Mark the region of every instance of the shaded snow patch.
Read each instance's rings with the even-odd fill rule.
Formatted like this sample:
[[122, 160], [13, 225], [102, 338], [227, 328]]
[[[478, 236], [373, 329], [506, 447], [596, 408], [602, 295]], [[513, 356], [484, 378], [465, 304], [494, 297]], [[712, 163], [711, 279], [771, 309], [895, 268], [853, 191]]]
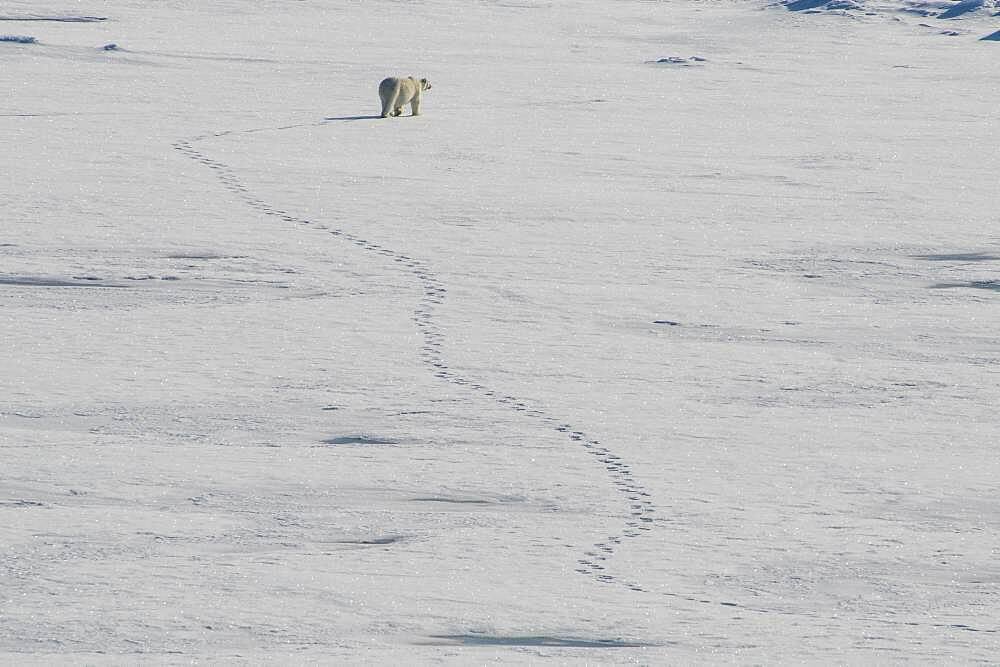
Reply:
[[503, 636], [479, 634], [458, 634], [454, 635], [431, 635], [430, 638], [445, 644], [452, 644], [470, 646], [519, 646], [581, 648], [626, 648], [651, 646], [651, 644], [625, 641], [620, 639], [591, 639], [571, 637], [559, 637], [538, 635], [522, 636]]
[[226, 259], [246, 259], [247, 255], [231, 255], [213, 252], [214, 251], [194, 251], [190, 252], [183, 252], [172, 254], [165, 256], [169, 259], [209, 260]]
[[984, 261], [991, 261], [1000, 260], [1000, 255], [995, 255], [984, 252], [969, 252], [965, 253], [956, 253], [934, 254], [914, 255], [913, 258], [929, 261], [954, 261], [961, 262]]
[[96, 22], [108, 20], [104, 17], [80, 15], [48, 15], [26, 14], [24, 15], [6, 15], [0, 16], [0, 21], [41, 21], [64, 22]]
[[[699, 63], [707, 62], [707, 59], [699, 56], [692, 56], [687, 58], [675, 56], [668, 56], [652, 61], [647, 61], [648, 63], [666, 65], [690, 66]], [[597, 102], [601, 100], [593, 100]]]
[[463, 505], [501, 505], [524, 504], [526, 500], [524, 497], [507, 495], [497, 495], [493, 497], [486, 497], [480, 496], [442, 493], [411, 498], [413, 502], [420, 502]]
[[367, 546], [387, 545], [397, 543], [407, 539], [403, 535], [386, 535], [376, 537], [339, 540], [334, 541], [339, 544], [349, 544]]
[[996, 0], [910, 0], [900, 11], [941, 19], [956, 19], [983, 10], [995, 9], [999, 6]]
[[437, 496], [430, 496], [428, 497], [423, 497], [413, 498], [413, 501], [418, 502], [450, 503], [459, 504], [491, 504], [491, 501], [485, 499], [469, 498], [464, 498]]
[[321, 441], [325, 444], [338, 445], [389, 445], [400, 444], [401, 440], [391, 438], [359, 434], [355, 435], [348, 435], [332, 437]]
[[943, 19], [956, 18], [983, 8], [987, 5], [984, 0], [963, 0], [954, 4], [938, 15], [938, 18]]
[[33, 44], [37, 43], [36, 38], [31, 36], [15, 35], [0, 35], [0, 42], [7, 42], [23, 44]]
[[1000, 280], [985, 280], [983, 281], [973, 281], [950, 283], [938, 283], [931, 286], [932, 289], [966, 288], [979, 289], [995, 291], [1000, 291]]
[[1000, 1], [996, 0], [906, 0], [890, 3], [872, 3], [865, 0], [782, 0], [776, 4], [790, 11], [814, 14], [827, 12], [842, 14], [849, 12], [861, 12], [872, 15], [884, 12], [898, 12], [942, 19], [954, 19], [1000, 7]]
[[13, 500], [0, 500], [0, 507], [45, 507], [44, 503], [37, 501], [21, 499], [15, 499]]
[[864, 6], [855, 0], [784, 0], [781, 4], [790, 11], [814, 12], [831, 11], [849, 11], [864, 10]]
[[128, 286], [115, 283], [105, 282], [96, 277], [89, 276], [75, 277], [71, 279], [43, 276], [9, 276], [0, 276], [0, 285], [46, 287], [94, 287], [123, 288]]

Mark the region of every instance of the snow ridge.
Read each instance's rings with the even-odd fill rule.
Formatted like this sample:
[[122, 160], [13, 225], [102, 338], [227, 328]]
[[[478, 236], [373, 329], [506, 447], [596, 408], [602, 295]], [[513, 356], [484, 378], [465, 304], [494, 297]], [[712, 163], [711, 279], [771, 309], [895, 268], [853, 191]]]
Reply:
[[212, 138], [269, 131], [278, 131], [325, 125], [330, 120], [245, 130], [230, 130], [196, 136], [174, 142], [173, 147], [186, 156], [211, 169], [229, 191], [258, 212], [294, 224], [309, 225], [346, 241], [365, 251], [374, 253], [398, 264], [415, 279], [423, 292], [411, 318], [423, 338], [420, 355], [421, 360], [436, 377], [480, 394], [526, 417], [539, 421], [545, 426], [565, 435], [571, 442], [581, 447], [605, 469], [615, 490], [626, 499], [628, 508], [623, 529], [597, 542], [578, 559], [575, 571], [603, 583], [620, 585], [637, 592], [647, 592], [640, 584], [608, 573], [603, 563], [609, 560], [626, 538], [636, 538], [653, 528], [655, 509], [649, 493], [633, 474], [631, 466], [596, 439], [518, 398], [492, 389], [452, 370], [443, 357], [442, 350], [445, 332], [434, 317], [435, 309], [443, 304], [447, 290], [441, 280], [423, 261], [341, 229], [296, 216], [257, 197], [241, 182], [232, 168], [195, 148], [195, 144]]
[[988, 13], [1000, 8], [999, 0], [781, 0], [780, 5], [791, 11], [809, 13], [857, 11], [869, 14], [890, 13], [898, 12], [942, 19], [951, 19]]

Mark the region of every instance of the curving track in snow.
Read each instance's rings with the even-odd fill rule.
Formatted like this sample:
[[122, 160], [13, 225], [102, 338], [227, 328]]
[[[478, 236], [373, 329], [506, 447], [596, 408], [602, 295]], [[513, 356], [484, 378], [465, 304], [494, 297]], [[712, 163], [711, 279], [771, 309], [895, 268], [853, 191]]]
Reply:
[[441, 353], [446, 333], [435, 317], [436, 309], [443, 304], [447, 290], [442, 281], [425, 262], [400, 251], [366, 239], [345, 229], [334, 227], [292, 214], [256, 196], [239, 178], [231, 166], [210, 157], [195, 146], [200, 143], [213, 138], [270, 131], [285, 131], [299, 128], [326, 125], [327, 121], [242, 130], [230, 130], [195, 136], [174, 142], [173, 147], [186, 156], [211, 170], [227, 190], [259, 213], [277, 218], [286, 223], [304, 225], [329, 234], [363, 251], [375, 254], [395, 263], [419, 285], [422, 295], [413, 312], [412, 319], [423, 339], [420, 352], [420, 359], [436, 377], [472, 392], [476, 392], [520, 414], [562, 434], [572, 443], [590, 455], [605, 471], [613, 487], [627, 506], [623, 529], [598, 541], [578, 559], [576, 571], [603, 583], [620, 585], [637, 592], [646, 590], [638, 583], [612, 574], [606, 568], [606, 563], [626, 539], [638, 537], [653, 528], [655, 509], [649, 493], [634, 475], [631, 466], [604, 444], [576, 427], [532, 406], [523, 399], [494, 390], [451, 369]]

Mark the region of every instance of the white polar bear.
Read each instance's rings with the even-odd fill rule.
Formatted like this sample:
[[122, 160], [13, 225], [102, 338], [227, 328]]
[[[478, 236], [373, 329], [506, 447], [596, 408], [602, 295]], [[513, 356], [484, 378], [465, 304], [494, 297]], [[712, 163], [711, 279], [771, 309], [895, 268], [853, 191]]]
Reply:
[[417, 79], [411, 77], [390, 77], [383, 80], [378, 87], [382, 106], [381, 117], [396, 116], [401, 115], [403, 105], [411, 104], [411, 115], [418, 116], [422, 92], [431, 89], [431, 83], [425, 78]]

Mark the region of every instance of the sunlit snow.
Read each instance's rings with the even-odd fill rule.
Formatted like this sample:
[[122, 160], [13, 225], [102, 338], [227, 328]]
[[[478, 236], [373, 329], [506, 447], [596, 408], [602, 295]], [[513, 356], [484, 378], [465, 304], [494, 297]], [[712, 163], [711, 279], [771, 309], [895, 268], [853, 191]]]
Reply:
[[[415, 664], [967, 663], [998, 658], [1000, 319], [999, 7], [994, 1], [471, 0], [262, 1], [12, 0], [0, 6], [0, 128], [4, 137], [0, 213], [0, 663]], [[379, 118], [379, 80], [410, 75], [431, 79], [417, 117]]]

